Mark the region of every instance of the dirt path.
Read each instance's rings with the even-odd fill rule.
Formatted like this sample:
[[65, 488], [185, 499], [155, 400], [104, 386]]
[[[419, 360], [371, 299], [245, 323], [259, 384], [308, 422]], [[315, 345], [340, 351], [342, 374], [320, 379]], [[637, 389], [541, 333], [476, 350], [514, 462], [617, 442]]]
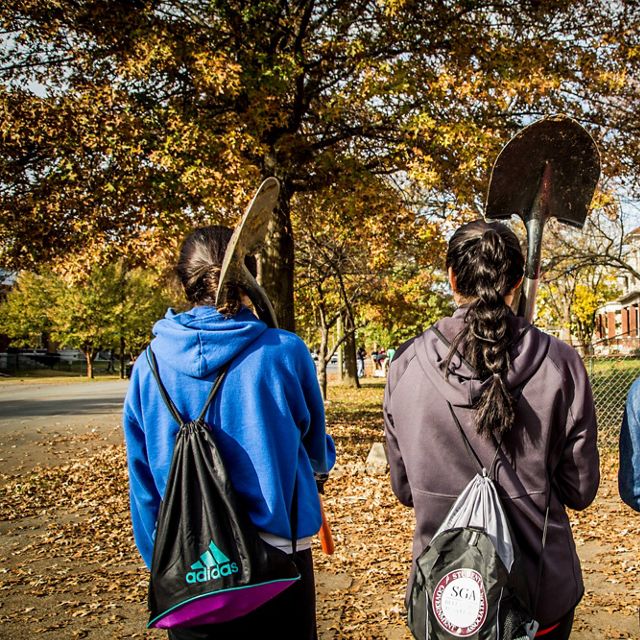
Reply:
[[[129, 520], [126, 469], [120, 430], [111, 417], [92, 421], [87, 429], [60, 426], [55, 434], [45, 433], [36, 446], [47, 455], [30, 455], [29, 463], [0, 477], [0, 639], [27, 640], [35, 636], [46, 640], [148, 638], [165, 638], [164, 633], [144, 631], [147, 575], [132, 542]], [[318, 574], [318, 616], [321, 640], [368, 639], [409, 640], [403, 617], [403, 591], [410, 559], [412, 512], [400, 506], [391, 493], [387, 476], [369, 476], [364, 473], [364, 461], [371, 442], [380, 439], [379, 408], [380, 388], [371, 388], [357, 395], [336, 391], [328, 413], [341, 462], [328, 484], [325, 504], [337, 543], [335, 556], [323, 557], [317, 545], [314, 549]], [[574, 639], [640, 638], [638, 619], [640, 536], [640, 516], [622, 506], [617, 497], [613, 464], [609, 459], [597, 502], [585, 512], [572, 515], [580, 553], [584, 563], [587, 593], [577, 612]], [[24, 447], [33, 447], [33, 443], [17, 443], [15, 453], [19, 460]], [[47, 462], [45, 467], [33, 469], [40, 456]], [[9, 438], [2, 448], [14, 446]]]

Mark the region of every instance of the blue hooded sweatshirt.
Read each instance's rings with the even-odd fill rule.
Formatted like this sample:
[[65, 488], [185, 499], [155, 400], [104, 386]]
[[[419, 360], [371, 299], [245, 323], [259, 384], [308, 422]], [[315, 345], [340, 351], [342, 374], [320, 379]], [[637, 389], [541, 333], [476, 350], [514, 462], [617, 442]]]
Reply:
[[[212, 307], [201, 306], [178, 315], [170, 308], [165, 317], [154, 325], [151, 347], [157, 359], [160, 378], [184, 420], [195, 419], [202, 408], [221, 367], [231, 362], [221, 386], [205, 418], [236, 490], [258, 530], [287, 539], [291, 538], [289, 515], [294, 485], [297, 479], [298, 497], [298, 538], [314, 535], [321, 526], [320, 506], [313, 473], [327, 473], [336, 461], [333, 441], [325, 432], [324, 407], [317, 381], [315, 367], [305, 344], [295, 335], [283, 330], [269, 328], [245, 308], [231, 318], [224, 317]], [[144, 352], [136, 361], [124, 406], [124, 425], [129, 470], [131, 510], [135, 541], [147, 566], [151, 564], [157, 514], [166, 485], [175, 441], [179, 426], [164, 405]]]

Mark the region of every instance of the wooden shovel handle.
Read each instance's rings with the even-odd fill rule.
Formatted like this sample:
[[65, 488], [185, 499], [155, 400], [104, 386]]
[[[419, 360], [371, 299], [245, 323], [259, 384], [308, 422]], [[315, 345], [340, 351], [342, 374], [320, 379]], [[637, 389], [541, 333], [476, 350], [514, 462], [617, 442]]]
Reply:
[[322, 524], [318, 534], [320, 541], [322, 550], [325, 554], [330, 555], [334, 554], [335, 547], [333, 537], [325, 513], [321, 496], [319, 494], [321, 517], [322, 515]]

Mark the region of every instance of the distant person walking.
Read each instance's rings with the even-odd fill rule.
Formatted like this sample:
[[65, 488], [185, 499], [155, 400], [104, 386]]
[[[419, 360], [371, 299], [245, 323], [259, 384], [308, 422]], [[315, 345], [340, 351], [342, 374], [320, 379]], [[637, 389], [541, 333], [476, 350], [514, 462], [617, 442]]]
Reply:
[[396, 349], [392, 347], [386, 348], [386, 357], [383, 362], [383, 366], [385, 374], [385, 377], [388, 373], [389, 367], [396, 353]]
[[378, 352], [378, 348], [379, 347], [375, 346], [371, 353], [371, 357], [374, 373], [379, 367]]
[[383, 367], [383, 364], [386, 357], [386, 353], [384, 349], [380, 347], [375, 346], [373, 351], [371, 355], [373, 363], [373, 377], [382, 377], [385, 375]]
[[[421, 335], [402, 345], [393, 358], [385, 391], [384, 414], [392, 487], [400, 502], [415, 509], [416, 525], [413, 544], [414, 565], [462, 490], [482, 466], [489, 470], [496, 459], [494, 476], [522, 557], [523, 577], [533, 600], [539, 592], [538, 606], [532, 613], [541, 626], [537, 635], [545, 640], [565, 640], [570, 636], [575, 608], [584, 592], [580, 565], [566, 509], [584, 509], [593, 501], [600, 481], [595, 410], [590, 385], [582, 360], [572, 347], [545, 333], [513, 314], [509, 306], [523, 276], [524, 259], [516, 235], [503, 224], [478, 221], [459, 227], [450, 240], [446, 260], [450, 283], [458, 309]], [[541, 545], [548, 505], [548, 525], [544, 552]], [[474, 460], [469, 450], [473, 450], [480, 460]]]
[[[313, 361], [306, 346], [296, 335], [283, 330], [269, 328], [243, 304], [243, 291], [236, 285], [231, 285], [226, 306], [217, 309], [214, 305], [222, 261], [232, 231], [221, 227], [204, 227], [193, 232], [182, 245], [177, 271], [192, 309], [179, 314], [169, 309], [165, 317], [155, 324], [150, 348], [157, 361], [159, 377], [181, 415], [195, 419], [205, 402], [221, 369], [227, 365], [226, 375], [205, 417], [235, 490], [264, 541], [291, 555], [293, 531], [297, 529], [297, 554], [293, 557], [302, 579], [248, 615], [226, 623], [168, 631], [170, 640], [215, 640], [271, 637], [292, 640], [315, 640], [316, 632], [314, 575], [310, 539], [321, 527], [321, 511], [314, 473], [326, 474], [335, 462], [334, 442], [325, 434], [324, 409]], [[179, 426], [165, 406], [148, 360], [144, 353], [136, 360], [123, 410], [129, 471], [132, 521], [135, 540], [146, 566], [151, 566], [157, 516], [164, 494]], [[294, 487], [297, 493], [296, 524], [291, 521]]]
[[113, 350], [110, 350], [109, 353], [108, 364], [106, 369], [106, 373], [115, 373], [115, 355]]
[[357, 375], [360, 379], [365, 376], [365, 360], [367, 353], [364, 346], [360, 346], [357, 351], [356, 355], [357, 361]]
[[619, 473], [618, 478], [619, 492], [622, 499], [629, 507], [640, 512], [640, 377], [632, 385], [627, 397], [619, 441]]

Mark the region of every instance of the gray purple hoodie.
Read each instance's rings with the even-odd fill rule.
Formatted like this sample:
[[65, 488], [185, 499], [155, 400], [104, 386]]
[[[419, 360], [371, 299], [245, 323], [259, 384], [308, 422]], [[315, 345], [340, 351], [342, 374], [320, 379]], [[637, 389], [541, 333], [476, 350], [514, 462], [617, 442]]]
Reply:
[[[554, 623], [576, 605], [584, 593], [581, 571], [565, 506], [577, 510], [586, 508], [594, 499], [599, 483], [599, 464], [595, 411], [589, 382], [582, 360], [572, 347], [546, 334], [514, 315], [509, 320], [512, 333], [511, 364], [505, 381], [517, 400], [515, 425], [505, 437], [496, 467], [496, 481], [520, 549], [531, 594], [535, 592], [547, 495], [551, 501], [537, 618], [543, 627]], [[448, 380], [443, 369], [449, 345], [463, 327], [467, 309], [461, 306], [452, 317], [441, 320], [434, 327], [401, 347], [391, 363], [384, 401], [384, 418], [393, 491], [402, 503], [415, 509], [416, 525], [413, 544], [414, 561], [429, 542], [454, 501], [478, 469], [450, 415], [447, 401], [451, 404], [473, 448], [488, 469], [496, 452], [495, 443], [476, 434], [473, 407], [487, 381], [479, 379], [474, 369], [457, 353], [452, 360]]]

